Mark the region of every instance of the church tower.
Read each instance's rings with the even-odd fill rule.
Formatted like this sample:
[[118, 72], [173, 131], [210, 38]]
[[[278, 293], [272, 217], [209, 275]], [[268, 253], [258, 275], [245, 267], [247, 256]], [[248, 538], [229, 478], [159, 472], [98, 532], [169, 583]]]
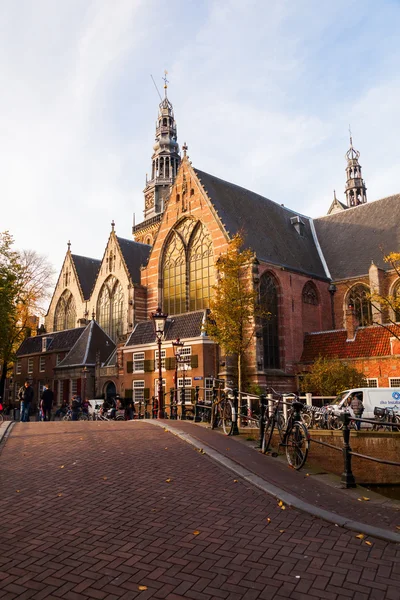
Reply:
[[164, 90], [165, 96], [159, 106], [158, 118], [156, 124], [156, 132], [155, 143], [153, 147], [151, 178], [146, 177], [146, 186], [144, 190], [144, 197], [145, 205], [143, 222], [134, 226], [132, 231], [136, 241], [152, 245], [160, 224], [166, 201], [175, 178], [180, 164], [179, 146], [177, 142], [177, 129], [172, 105], [167, 96], [167, 80], [165, 76]]
[[367, 202], [366, 188], [364, 180], [362, 178], [361, 166], [358, 161], [360, 154], [360, 152], [354, 149], [351, 134], [350, 132], [350, 148], [346, 154], [347, 163], [346, 172], [347, 178], [345, 192], [347, 204], [348, 207], [354, 207], [363, 204]]

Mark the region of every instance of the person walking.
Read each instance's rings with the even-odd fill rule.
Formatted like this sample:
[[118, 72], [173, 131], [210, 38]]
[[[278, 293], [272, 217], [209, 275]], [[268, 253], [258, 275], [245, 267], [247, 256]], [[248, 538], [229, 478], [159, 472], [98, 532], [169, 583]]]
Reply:
[[78, 421], [79, 413], [79, 411], [81, 407], [81, 401], [80, 397], [76, 394], [74, 394], [72, 398], [71, 408], [72, 412], [72, 421]]
[[41, 405], [43, 416], [43, 421], [51, 421], [51, 412], [54, 399], [54, 392], [50, 389], [48, 385], [45, 385], [43, 392], [41, 396]]
[[[354, 413], [356, 418], [361, 418], [364, 411], [364, 406], [362, 401], [363, 397], [362, 392], [356, 392], [351, 396], [350, 403], [350, 407]], [[361, 427], [361, 421], [355, 421], [355, 428], [359, 431]]]
[[26, 380], [23, 387], [19, 390], [20, 408], [20, 422], [29, 422], [29, 413], [31, 405], [33, 401], [34, 395], [34, 391], [32, 386], [30, 385], [29, 380]]

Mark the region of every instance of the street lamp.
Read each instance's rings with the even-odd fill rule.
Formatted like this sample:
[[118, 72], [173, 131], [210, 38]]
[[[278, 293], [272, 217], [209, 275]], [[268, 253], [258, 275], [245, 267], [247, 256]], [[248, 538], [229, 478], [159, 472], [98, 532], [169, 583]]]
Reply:
[[172, 343], [175, 359], [175, 363], [174, 386], [175, 387], [174, 394], [174, 415], [177, 419], [178, 396], [178, 366], [181, 358], [180, 349], [184, 346], [184, 342], [181, 342], [178, 337], [177, 340]]
[[150, 314], [153, 321], [154, 329], [157, 340], [158, 346], [158, 365], [159, 369], [158, 390], [158, 414], [159, 418], [164, 418], [163, 386], [162, 379], [162, 368], [161, 351], [162, 339], [164, 335], [165, 325], [168, 315], [163, 313], [160, 307], [155, 311], [157, 312]]
[[82, 389], [83, 387], [82, 399], [82, 403], [86, 402], [85, 401], [86, 393], [86, 381], [87, 377], [88, 369], [85, 364], [82, 370], [83, 378], [83, 382]]

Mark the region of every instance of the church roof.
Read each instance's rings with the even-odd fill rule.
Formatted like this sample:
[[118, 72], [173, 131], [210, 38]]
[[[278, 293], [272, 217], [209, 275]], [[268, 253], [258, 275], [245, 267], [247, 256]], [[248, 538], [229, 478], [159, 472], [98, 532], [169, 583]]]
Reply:
[[149, 245], [122, 238], [117, 236], [118, 243], [120, 248], [127, 268], [131, 277], [133, 283], [141, 284], [141, 267], [146, 266], [151, 250], [151, 246]]
[[[256, 254], [258, 259], [314, 276], [326, 279], [327, 275], [324, 269], [313, 234], [311, 219], [274, 202], [258, 194], [236, 185], [225, 181], [197, 169], [194, 169], [202, 185], [227, 231], [232, 236], [242, 230], [246, 246], [251, 248]], [[298, 233], [291, 219], [300, 217], [302, 232], [302, 236]]]
[[94, 366], [96, 363], [96, 353], [100, 352], [100, 362], [104, 362], [115, 349], [115, 344], [111, 339], [97, 323], [93, 319], [86, 327], [65, 358], [58, 364], [56, 368], [67, 368], [87, 365]]
[[[166, 324], [165, 337], [166, 341], [199, 337], [202, 333], [202, 325], [205, 319], [205, 311], [203, 310], [173, 316], [169, 317]], [[126, 343], [126, 346], [134, 346], [155, 343], [156, 339], [152, 320], [148, 320], [138, 323]]]
[[391, 356], [391, 351], [390, 338], [393, 337], [393, 333], [400, 335], [400, 327], [391, 325], [392, 333], [383, 327], [376, 325], [357, 329], [355, 336], [354, 341], [347, 341], [348, 333], [346, 329], [324, 332], [310, 333], [305, 335], [303, 352], [300, 361], [302, 363], [312, 363], [320, 356], [329, 359], [337, 358], [344, 359], [351, 359], [384, 356]]
[[70, 254], [76, 270], [84, 298], [85, 299], [89, 299], [101, 264], [100, 260], [95, 259], [74, 254]]
[[72, 329], [49, 333], [27, 338], [21, 344], [16, 353], [17, 356], [22, 356], [42, 352], [42, 341], [44, 337], [50, 340], [46, 352], [66, 351], [71, 349], [83, 333], [85, 329], [84, 327], [81, 327]]
[[319, 242], [333, 280], [339, 280], [367, 274], [372, 260], [378, 267], [386, 270], [388, 266], [383, 260], [383, 254], [400, 249], [400, 229], [398, 225], [400, 221], [400, 193], [377, 201], [367, 203], [313, 220]]

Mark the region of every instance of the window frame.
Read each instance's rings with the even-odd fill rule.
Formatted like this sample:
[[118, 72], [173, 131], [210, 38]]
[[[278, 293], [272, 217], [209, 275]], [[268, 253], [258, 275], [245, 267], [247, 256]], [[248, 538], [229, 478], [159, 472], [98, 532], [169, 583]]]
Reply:
[[144, 402], [144, 398], [145, 382], [144, 380], [133, 380], [132, 385], [132, 399], [134, 403]]
[[[132, 368], [134, 373], [144, 373], [145, 352], [134, 352], [132, 356]], [[136, 368], [136, 363], [138, 363], [142, 365], [140, 368]], [[139, 356], [141, 358], [136, 358]]]
[[[389, 387], [392, 388], [400, 388], [400, 376], [398, 377], [390, 377], [388, 378], [389, 382]], [[393, 380], [399, 382], [396, 385], [392, 385]]]
[[39, 359], [39, 372], [41, 373], [45, 372], [46, 368], [46, 357], [44, 356], [40, 356]]
[[17, 359], [16, 364], [16, 375], [20, 375], [22, 372], [22, 361], [21, 359]]
[[33, 357], [29, 357], [28, 360], [27, 368], [27, 372], [28, 374], [32, 374], [34, 369], [34, 359]]
[[[366, 386], [366, 387], [376, 389], [374, 388], [379, 388], [379, 383], [378, 378], [365, 378]], [[370, 385], [371, 382], [375, 382], [377, 384], [375, 385]]]

